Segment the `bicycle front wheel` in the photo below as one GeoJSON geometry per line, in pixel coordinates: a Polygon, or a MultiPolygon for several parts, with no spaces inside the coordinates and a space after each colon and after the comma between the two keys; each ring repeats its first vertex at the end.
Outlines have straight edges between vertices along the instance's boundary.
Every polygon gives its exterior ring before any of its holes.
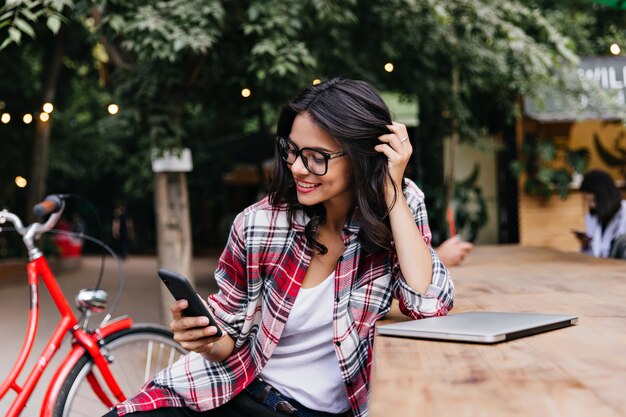
{"type": "MultiPolygon", "coordinates": [[[[103,349],[107,349],[112,361],[109,366],[113,375],[124,393],[128,397],[137,392],[145,382],[151,378],[160,370],[172,364],[187,352],[179,344],[172,339],[172,333],[165,329],[155,326],[137,326],[117,332],[104,338],[105,345],[103,349]]],[[[89,378],[95,378],[106,394],[110,398],[115,402],[113,395],[108,392],[107,386],[89,354],[85,354],[78,361],[69,374],[62,386],[53,411],[53,417],[63,417],[100,416],[106,413],[109,408],[99,399],[91,385],[89,378]]]]}

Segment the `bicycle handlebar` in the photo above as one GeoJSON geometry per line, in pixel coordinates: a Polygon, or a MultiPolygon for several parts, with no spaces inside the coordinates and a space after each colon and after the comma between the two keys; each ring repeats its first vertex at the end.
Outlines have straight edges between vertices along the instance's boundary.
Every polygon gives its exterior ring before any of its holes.
{"type": "MultiPolygon", "coordinates": [[[[112,316],[123,293],[125,279],[123,266],[121,261],[113,249],[100,240],[82,233],[78,234],[70,231],[52,230],[61,217],[65,208],[65,198],[77,197],[70,194],[56,194],[47,196],[41,203],[32,208],[35,215],[40,216],[51,214],[44,224],[37,222],[24,226],[20,217],[6,209],[0,210],[0,233],[4,224],[8,222],[14,225],[14,230],[20,235],[28,251],[29,257],[31,261],[44,255],[35,245],[35,241],[44,233],[51,231],[58,234],[69,236],[76,236],[90,241],[99,245],[106,251],[116,260],[117,264],[120,282],[117,294],[108,313],[104,318],[100,326],[103,326],[112,316]]],[[[104,268],[104,254],[103,252],[100,274],[95,288],[99,290],[104,268]]],[[[94,208],[94,213],[97,213],[94,208]]]]}
{"type": "Polygon", "coordinates": [[[36,215],[52,213],[44,224],[36,222],[28,226],[24,226],[20,218],[15,214],[10,212],[5,209],[0,212],[0,225],[8,221],[14,224],[16,230],[22,237],[22,239],[29,252],[29,256],[40,256],[39,250],[35,247],[34,242],[42,234],[52,229],[60,219],[65,206],[64,199],[67,195],[59,194],[47,196],[42,203],[38,203],[32,210],[36,215]]]}
{"type": "Polygon", "coordinates": [[[60,210],[63,204],[62,199],[63,195],[48,195],[44,200],[33,207],[33,212],[36,216],[41,217],[49,214],[54,213],[60,210]]]}
{"type": "Polygon", "coordinates": [[[14,226],[16,231],[21,235],[25,234],[25,229],[21,220],[18,216],[12,213],[5,209],[0,212],[0,225],[5,223],[7,221],[11,222],[14,226]]]}

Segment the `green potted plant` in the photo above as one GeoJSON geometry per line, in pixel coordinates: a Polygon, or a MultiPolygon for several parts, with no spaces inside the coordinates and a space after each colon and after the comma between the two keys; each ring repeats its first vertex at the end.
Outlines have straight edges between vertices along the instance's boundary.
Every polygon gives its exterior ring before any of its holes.
{"type": "Polygon", "coordinates": [[[510,168],[514,175],[519,178],[523,178],[523,189],[527,194],[547,198],[554,193],[558,194],[561,199],[565,199],[569,194],[573,179],[578,174],[582,175],[586,170],[589,162],[590,154],[587,148],[581,148],[573,149],[566,145],[557,146],[557,141],[550,139],[539,139],[535,134],[528,134],[522,144],[519,158],[511,163],[510,168]]]}

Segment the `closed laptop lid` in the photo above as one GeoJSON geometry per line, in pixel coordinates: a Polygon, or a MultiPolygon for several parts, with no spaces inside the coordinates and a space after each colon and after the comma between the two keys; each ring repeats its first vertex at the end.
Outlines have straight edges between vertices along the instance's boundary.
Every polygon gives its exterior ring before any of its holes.
{"type": "Polygon", "coordinates": [[[484,312],[466,312],[444,316],[382,325],[377,328],[377,332],[382,335],[429,339],[481,343],[495,343],[568,326],[577,322],[577,316],[536,313],[502,312],[484,312]]]}

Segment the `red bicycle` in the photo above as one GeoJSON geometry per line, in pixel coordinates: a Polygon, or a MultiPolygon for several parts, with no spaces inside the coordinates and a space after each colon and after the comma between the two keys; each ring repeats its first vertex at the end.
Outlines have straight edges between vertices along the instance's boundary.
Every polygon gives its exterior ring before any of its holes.
{"type": "MultiPolygon", "coordinates": [[[[94,330],[88,327],[89,318],[95,312],[102,312],[106,309],[107,292],[99,287],[81,290],[75,299],[81,315],[75,315],[70,306],[40,249],[35,245],[35,241],[44,233],[51,231],[60,218],[65,207],[64,195],[51,195],[33,209],[40,216],[51,214],[45,223],[34,223],[25,227],[17,215],[6,210],[0,211],[0,225],[10,222],[21,236],[30,256],[27,266],[28,283],[30,290],[30,308],[26,337],[17,359],[8,376],[0,387],[0,401],[11,389],[18,394],[9,408],[7,417],[19,416],[53,356],[59,349],[66,335],[71,334],[71,349],[54,374],[44,398],[40,413],[41,417],[99,416],[137,390],[158,371],[170,365],[186,352],[172,338],[172,334],[167,328],[152,324],[134,324],[130,317],[124,316],[111,320],[110,312],[94,330]],[[61,315],[60,320],[48,343],[23,384],[19,385],[17,381],[31,352],[37,332],[39,317],[39,277],[43,281],[61,315]]],[[[97,242],[94,238],[80,234],[81,238],[97,242]]],[[[99,243],[115,257],[115,253],[103,243],[99,243]]],[[[57,233],[72,234],[68,232],[57,231],[57,233]]]]}

